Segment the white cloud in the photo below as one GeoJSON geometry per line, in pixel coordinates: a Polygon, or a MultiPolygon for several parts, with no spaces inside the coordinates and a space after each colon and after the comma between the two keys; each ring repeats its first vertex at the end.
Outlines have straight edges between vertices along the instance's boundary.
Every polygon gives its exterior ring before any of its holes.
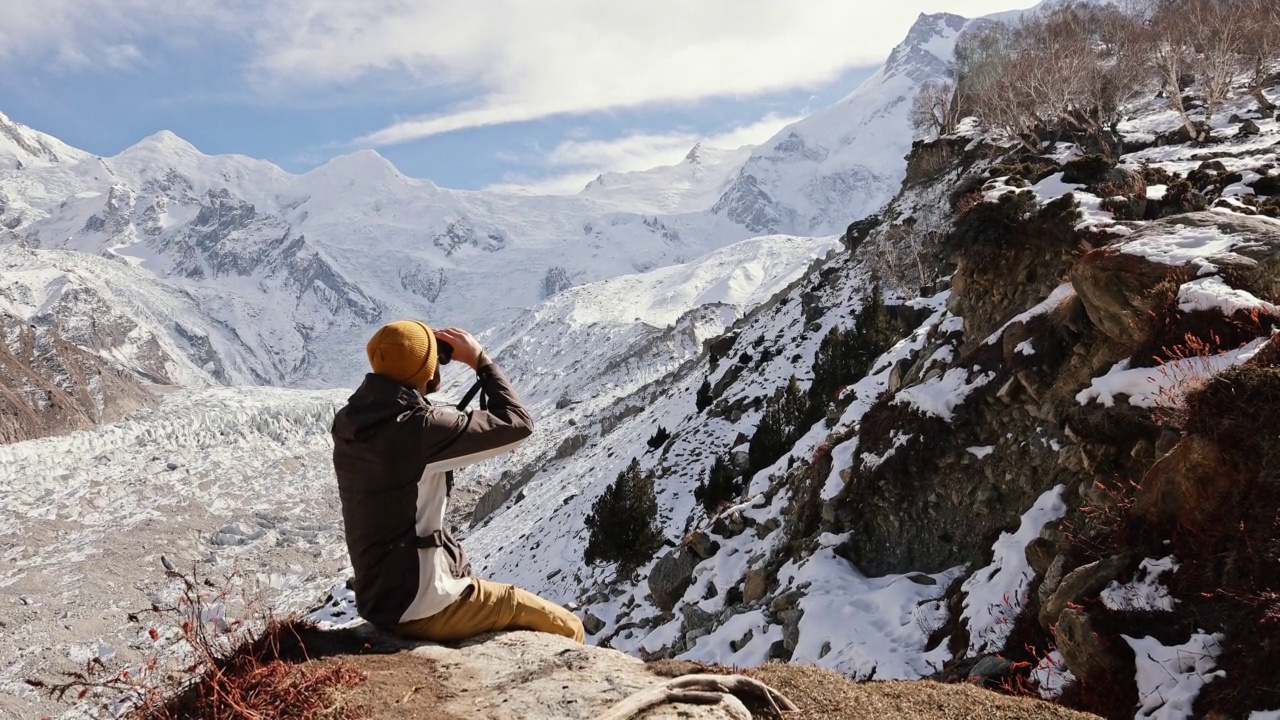
{"type": "Polygon", "coordinates": [[[700,142],[711,147],[730,149],[763,143],[784,127],[799,120],[800,116],[781,117],[775,114],[771,114],[757,121],[709,135],[686,132],[672,132],[659,134],[635,133],[608,140],[571,140],[560,143],[547,156],[548,163],[553,166],[595,169],[599,171],[625,172],[678,163],[694,145],[700,142]]]}
{"type": "Polygon", "coordinates": [[[149,0],[5,0],[0,17],[0,65],[24,61],[40,64],[46,61],[63,70],[126,69],[143,62],[144,41],[155,41],[198,30],[206,38],[216,28],[229,28],[241,21],[228,0],[205,2],[198,0],[166,0],[160,3],[149,0]]]}
{"type": "Polygon", "coordinates": [[[436,114],[400,119],[358,140],[360,144],[389,145],[456,130],[568,114],[818,86],[852,67],[880,62],[901,38],[919,11],[947,11],[973,15],[1033,4],[1028,0],[924,0],[876,5],[846,0],[808,0],[801,4],[772,0],[652,0],[646,3],[613,3],[594,0],[477,0],[468,4],[442,0],[368,0],[356,4],[331,0],[280,0],[257,34],[261,54],[254,65],[259,83],[277,87],[350,83],[408,72],[427,85],[465,86],[475,91],[468,100],[436,114]]]}
{"type": "Polygon", "coordinates": [[[549,173],[541,177],[511,176],[502,183],[491,185],[486,189],[537,194],[572,194],[582,190],[586,184],[602,173],[638,171],[679,163],[695,144],[702,143],[708,147],[730,149],[763,143],[787,125],[799,120],[799,116],[781,116],[771,114],[752,123],[732,127],[710,135],[679,131],[664,133],[632,133],[610,139],[575,139],[563,141],[533,162],[549,173]]]}
{"type": "Polygon", "coordinates": [[[880,62],[920,12],[946,11],[973,16],[1032,4],[1030,0],[918,0],[876,4],[846,0],[651,0],[645,3],[586,0],[359,0],[5,0],[0,20],[0,59],[61,57],[72,67],[127,67],[153,43],[185,41],[215,43],[250,40],[253,56],[227,58],[235,67],[245,67],[250,84],[265,97],[308,96],[384,88],[441,110],[425,116],[400,118],[360,140],[366,145],[387,145],[466,128],[613,109],[688,102],[710,97],[741,97],[822,85],[850,68],[880,62]]]}

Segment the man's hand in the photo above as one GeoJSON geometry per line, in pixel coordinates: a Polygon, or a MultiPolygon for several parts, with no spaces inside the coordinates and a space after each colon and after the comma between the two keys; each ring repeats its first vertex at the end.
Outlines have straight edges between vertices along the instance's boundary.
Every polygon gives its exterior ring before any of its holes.
{"type": "Polygon", "coordinates": [[[471,334],[461,328],[446,328],[434,331],[438,340],[448,343],[453,349],[452,359],[465,364],[475,370],[483,351],[482,346],[471,334]]]}

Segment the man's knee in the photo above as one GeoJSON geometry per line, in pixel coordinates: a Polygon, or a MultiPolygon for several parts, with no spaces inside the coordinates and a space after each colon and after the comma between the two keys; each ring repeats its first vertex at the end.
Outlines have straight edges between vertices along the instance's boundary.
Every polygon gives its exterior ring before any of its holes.
{"type": "Polygon", "coordinates": [[[513,627],[561,635],[582,644],[585,640],[585,633],[581,620],[566,608],[521,588],[516,588],[512,591],[517,607],[516,616],[513,620],[513,627]]]}
{"type": "Polygon", "coordinates": [[[569,637],[579,644],[585,644],[585,630],[582,621],[575,615],[566,611],[571,622],[570,627],[573,633],[569,637]]]}

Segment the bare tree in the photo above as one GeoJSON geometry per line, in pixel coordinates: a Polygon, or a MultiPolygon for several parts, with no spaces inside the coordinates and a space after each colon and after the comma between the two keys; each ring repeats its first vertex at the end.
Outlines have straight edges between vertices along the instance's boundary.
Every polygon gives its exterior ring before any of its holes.
{"type": "Polygon", "coordinates": [[[959,117],[975,116],[981,117],[988,94],[1004,74],[1011,61],[1009,50],[1010,29],[1004,24],[990,23],[966,32],[957,42],[951,72],[955,89],[954,106],[959,117]]]}
{"type": "Polygon", "coordinates": [[[917,94],[910,112],[912,126],[922,132],[927,132],[939,136],[954,133],[959,121],[955,99],[955,86],[947,81],[933,80],[925,83],[917,94]]]}
{"type": "Polygon", "coordinates": [[[1195,50],[1193,33],[1186,23],[1177,17],[1176,5],[1181,3],[1164,0],[1153,0],[1148,10],[1150,15],[1145,36],[1145,52],[1150,68],[1160,80],[1167,103],[1180,117],[1189,136],[1193,138],[1197,137],[1199,130],[1189,115],[1182,95],[1184,78],[1189,76],[1193,63],[1195,50]]]}
{"type": "Polygon", "coordinates": [[[1114,153],[1119,153],[1119,124],[1123,118],[1123,107],[1152,86],[1152,76],[1142,57],[1141,37],[1144,29],[1136,16],[1115,6],[1083,6],[1088,16],[1084,30],[1095,53],[1095,59],[1081,79],[1082,97],[1087,129],[1101,147],[1114,153]]]}
{"type": "Polygon", "coordinates": [[[1247,83],[1250,94],[1258,103],[1263,112],[1274,112],[1278,107],[1263,93],[1275,67],[1280,60],[1280,4],[1273,0],[1237,0],[1241,11],[1240,23],[1245,32],[1243,44],[1244,63],[1248,79],[1247,83]]]}
{"type": "Polygon", "coordinates": [[[1039,134],[1043,128],[1042,119],[1036,115],[1026,88],[1031,69],[1022,67],[1022,37],[1020,33],[1004,25],[989,25],[965,35],[957,45],[953,68],[956,90],[955,104],[961,116],[975,116],[988,129],[1016,140],[1033,153],[1040,150],[1039,134]]]}
{"type": "Polygon", "coordinates": [[[982,66],[989,70],[974,95],[983,111],[981,117],[987,126],[1020,139],[1027,148],[1038,152],[1042,134],[1055,130],[1064,131],[1103,152],[1114,154],[1117,150],[1117,131],[1123,105],[1148,83],[1149,73],[1141,63],[1135,45],[1138,23],[1116,9],[1067,3],[1030,17],[988,46],[1004,55],[1005,62],[987,62],[982,66]]]}
{"type": "Polygon", "coordinates": [[[1193,71],[1206,100],[1206,120],[1210,120],[1228,99],[1233,81],[1240,73],[1246,34],[1240,13],[1241,3],[1236,0],[1186,0],[1174,6],[1184,24],[1191,30],[1197,52],[1193,54],[1193,71]]]}

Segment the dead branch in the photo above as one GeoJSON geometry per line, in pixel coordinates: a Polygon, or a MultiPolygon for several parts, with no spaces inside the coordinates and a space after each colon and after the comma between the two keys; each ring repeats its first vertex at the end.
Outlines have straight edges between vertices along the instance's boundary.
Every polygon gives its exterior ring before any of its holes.
{"type": "Polygon", "coordinates": [[[732,717],[748,720],[752,717],[743,700],[747,699],[767,703],[776,714],[798,711],[798,707],[782,694],[760,681],[741,675],[696,674],[675,678],[657,686],[636,693],[623,700],[601,716],[599,720],[630,720],[639,716],[652,707],[669,703],[681,703],[707,705],[723,703],[732,717]]]}

